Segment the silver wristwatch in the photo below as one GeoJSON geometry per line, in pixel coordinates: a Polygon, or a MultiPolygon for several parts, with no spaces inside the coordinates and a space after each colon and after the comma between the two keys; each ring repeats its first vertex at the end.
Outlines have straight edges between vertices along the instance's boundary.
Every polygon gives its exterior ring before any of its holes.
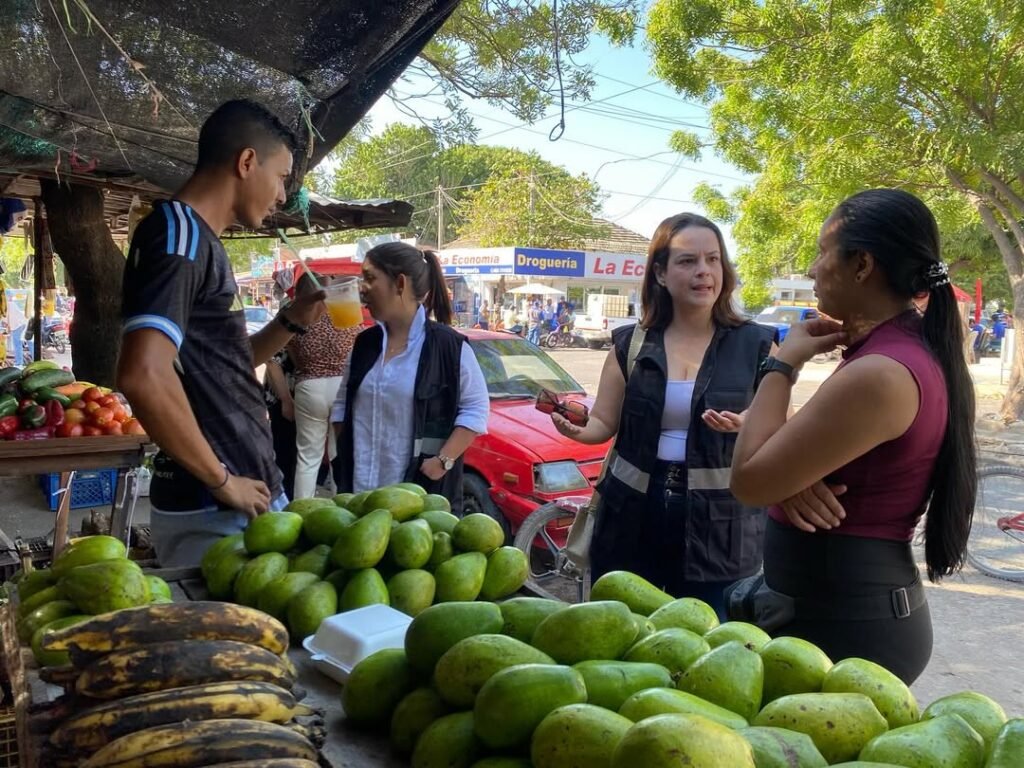
{"type": "Polygon", "coordinates": [[[452,458],[440,454],[436,457],[441,461],[443,467],[446,472],[451,470],[454,466],[456,460],[452,458]]]}

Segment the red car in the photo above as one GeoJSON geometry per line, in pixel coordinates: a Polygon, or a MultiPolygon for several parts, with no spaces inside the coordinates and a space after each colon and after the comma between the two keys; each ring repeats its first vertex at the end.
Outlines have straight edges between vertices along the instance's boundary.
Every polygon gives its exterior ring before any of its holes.
{"type": "MultiPolygon", "coordinates": [[[[549,416],[535,409],[536,394],[542,387],[567,399],[585,402],[590,407],[594,402],[576,381],[540,348],[513,334],[475,330],[461,330],[467,337],[484,374],[491,400],[488,434],[478,437],[465,454],[464,513],[482,512],[498,520],[507,534],[514,534],[526,517],[540,505],[560,499],[580,501],[589,498],[610,444],[586,445],[568,439],[556,431],[549,416]]],[[[566,529],[572,517],[566,519],[566,529]]]]}

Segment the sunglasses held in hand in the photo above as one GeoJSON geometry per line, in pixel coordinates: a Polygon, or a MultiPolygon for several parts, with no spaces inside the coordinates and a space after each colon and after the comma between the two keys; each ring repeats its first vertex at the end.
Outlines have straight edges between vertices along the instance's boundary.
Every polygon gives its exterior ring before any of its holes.
{"type": "Polygon", "coordinates": [[[545,389],[541,389],[538,393],[535,408],[545,414],[557,413],[576,426],[586,426],[589,419],[589,410],[586,404],[573,400],[561,401],[557,395],[545,389]]]}

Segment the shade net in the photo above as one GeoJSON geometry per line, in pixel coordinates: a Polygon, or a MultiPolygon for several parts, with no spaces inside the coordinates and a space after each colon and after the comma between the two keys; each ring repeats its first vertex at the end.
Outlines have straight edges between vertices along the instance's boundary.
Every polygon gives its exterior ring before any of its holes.
{"type": "Polygon", "coordinates": [[[195,160],[198,130],[206,116],[226,100],[249,97],[263,103],[295,131],[301,145],[296,157],[297,178],[319,161],[352,127],[417,54],[455,6],[458,0],[73,0],[1,0],[0,5],[0,141],[0,173],[91,176],[100,179],[141,180],[166,191],[185,181],[195,160]]]}

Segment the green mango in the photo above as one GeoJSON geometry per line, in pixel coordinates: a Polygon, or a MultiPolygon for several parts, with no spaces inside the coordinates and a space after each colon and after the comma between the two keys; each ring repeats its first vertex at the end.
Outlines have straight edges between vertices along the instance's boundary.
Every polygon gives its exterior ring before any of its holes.
{"type": "Polygon", "coordinates": [[[738,731],[750,744],[753,750],[757,768],[827,768],[827,762],[815,746],[813,741],[806,734],[775,727],[749,727],[738,731]]]}
{"type": "Polygon", "coordinates": [[[671,675],[665,667],[655,664],[637,662],[606,660],[591,660],[577,663],[573,666],[583,677],[588,693],[588,703],[613,711],[619,711],[625,701],[638,692],[646,689],[668,687],[672,685],[671,675]]]}
{"type": "Polygon", "coordinates": [[[437,494],[428,494],[423,498],[424,506],[424,511],[436,511],[451,512],[451,506],[449,500],[444,496],[437,494]]]}
{"type": "Polygon", "coordinates": [[[516,593],[525,583],[529,574],[529,564],[526,554],[516,547],[505,546],[497,549],[488,556],[485,576],[480,595],[484,600],[496,601],[516,593]]]}
{"type": "Polygon", "coordinates": [[[417,519],[402,523],[391,532],[388,550],[391,561],[398,567],[404,569],[419,569],[424,567],[429,561],[433,548],[433,533],[427,521],[417,519]]]}
{"type": "MultiPolygon", "coordinates": [[[[1006,713],[1000,705],[989,697],[973,691],[964,691],[941,697],[930,704],[921,715],[920,720],[927,720],[943,715],[958,714],[984,739],[987,748],[991,745],[1007,720],[1006,713]]],[[[1021,758],[1024,765],[1024,753],[1021,758]]]]}
{"type": "Polygon", "coordinates": [[[624,661],[653,663],[668,668],[673,681],[678,682],[684,672],[698,659],[711,650],[704,638],[691,631],[680,628],[668,628],[656,632],[636,642],[623,657],[624,661]]]}
{"type": "Polygon", "coordinates": [[[334,496],[332,500],[335,505],[348,510],[350,500],[356,495],[352,493],[339,493],[334,496]]]}
{"type": "Polygon", "coordinates": [[[748,721],[755,717],[760,709],[763,691],[763,663],[759,655],[737,641],[730,641],[712,650],[693,663],[683,674],[676,685],[678,689],[691,693],[736,713],[748,721]]]}
{"type": "Polygon", "coordinates": [[[573,704],[556,709],[546,716],[534,730],[531,741],[531,755],[533,768],[565,768],[569,766],[585,766],[589,768],[610,768],[614,750],[634,723],[625,717],[597,706],[586,704],[573,704]]]}
{"type": "Polygon", "coordinates": [[[859,693],[805,693],[784,696],[766,705],[752,721],[753,726],[778,727],[803,733],[810,737],[821,754],[829,764],[856,759],[865,745],[877,736],[886,732],[888,728],[887,722],[869,697],[859,693]]]}
{"type": "Polygon", "coordinates": [[[637,627],[637,636],[635,642],[638,643],[645,638],[654,634],[657,630],[648,617],[634,613],[633,620],[637,627]]]}
{"type": "Polygon", "coordinates": [[[487,757],[472,764],[471,768],[535,768],[532,762],[525,758],[497,756],[495,757],[487,757]]]}
{"type": "Polygon", "coordinates": [[[377,565],[385,555],[390,538],[392,518],[390,512],[382,509],[370,512],[351,525],[342,530],[331,551],[332,560],[337,567],[351,570],[371,568],[377,565]]]}
{"type": "Polygon", "coordinates": [[[218,557],[209,570],[209,574],[206,579],[207,590],[211,598],[217,600],[229,600],[234,593],[234,586],[238,576],[250,559],[249,555],[244,548],[234,548],[218,557]]]}
{"type": "Polygon", "coordinates": [[[19,571],[21,578],[16,581],[18,598],[22,604],[35,594],[56,584],[56,578],[48,567],[42,569],[37,569],[27,572],[19,571]]]}
{"type": "Polygon", "coordinates": [[[27,615],[43,605],[52,601],[60,599],[64,596],[61,589],[55,584],[36,592],[27,599],[19,604],[17,614],[19,618],[27,615]]]}
{"type": "Polygon", "coordinates": [[[529,597],[518,597],[503,601],[499,605],[504,623],[501,629],[501,633],[515,638],[526,643],[530,643],[532,639],[537,626],[550,615],[568,607],[567,603],[552,599],[529,597]]]}
{"type": "Polygon", "coordinates": [[[436,602],[456,602],[476,600],[480,593],[486,575],[487,559],[485,555],[479,552],[469,552],[453,557],[437,566],[434,573],[436,584],[436,602]]]}
{"type": "Polygon", "coordinates": [[[352,573],[340,596],[339,607],[342,612],[377,604],[390,605],[390,599],[386,584],[378,571],[373,568],[365,568],[352,573]]]}
{"type": "Polygon", "coordinates": [[[880,713],[886,718],[889,728],[893,729],[916,722],[919,718],[919,708],[915,697],[908,687],[895,675],[876,663],[860,658],[846,658],[833,665],[825,675],[821,690],[827,693],[862,693],[871,699],[880,713]]]}
{"type": "Polygon", "coordinates": [[[703,636],[712,649],[731,641],[736,641],[759,653],[766,644],[771,641],[771,637],[765,632],[755,625],[739,621],[730,621],[711,629],[703,636]]]}
{"type": "Polygon", "coordinates": [[[598,601],[571,605],[548,616],[536,628],[531,644],[543,651],[561,664],[574,664],[582,661],[606,659],[619,659],[634,642],[637,632],[630,609],[625,603],[614,601],[598,601]]]}
{"type": "Polygon", "coordinates": [[[362,517],[366,513],[374,510],[371,506],[364,509],[364,502],[371,492],[364,491],[354,495],[349,498],[348,502],[345,506],[347,509],[358,517],[362,517]]]}
{"type": "Polygon", "coordinates": [[[423,496],[413,491],[395,486],[373,490],[363,501],[363,509],[370,510],[386,509],[390,514],[392,518],[400,522],[404,522],[410,520],[424,511],[423,496]]]}
{"type": "Polygon", "coordinates": [[[1002,727],[991,744],[985,768],[1019,768],[1024,750],[1024,718],[1015,718],[1007,721],[1002,727]]]}
{"type": "Polygon", "coordinates": [[[622,738],[613,755],[612,768],[715,768],[756,768],[751,745],[735,731],[698,715],[684,714],[665,714],[646,719],[632,726],[622,738]]]}
{"type": "Polygon", "coordinates": [[[219,539],[207,548],[201,560],[201,570],[204,581],[208,582],[213,568],[222,557],[232,552],[238,552],[245,553],[244,533],[236,533],[219,539]]]}
{"type": "Polygon", "coordinates": [[[257,556],[243,565],[234,582],[234,590],[235,602],[244,606],[256,607],[263,589],[274,580],[288,573],[288,558],[281,553],[271,552],[257,556]]]}
{"type": "Polygon", "coordinates": [[[291,600],[305,588],[317,582],[319,578],[314,574],[303,572],[295,572],[285,574],[274,579],[267,584],[259,594],[257,601],[258,609],[282,621],[286,620],[288,606],[291,600]]]}
{"type": "Polygon", "coordinates": [[[636,722],[658,715],[677,713],[698,715],[734,730],[744,729],[749,725],[746,719],[735,713],[692,694],[672,688],[658,687],[639,691],[626,699],[618,710],[620,714],[636,722]]]}
{"type": "Polygon", "coordinates": [[[391,487],[407,490],[412,492],[423,498],[427,496],[427,491],[421,486],[415,483],[409,482],[400,482],[391,487]]]}
{"type": "Polygon", "coordinates": [[[351,511],[333,505],[316,508],[306,515],[303,522],[303,533],[312,544],[333,546],[342,530],[354,523],[358,518],[351,511]]]}
{"type": "Polygon", "coordinates": [[[80,566],[110,560],[127,559],[127,551],[123,542],[114,537],[106,535],[94,535],[75,540],[62,550],[52,563],[50,571],[54,580],[58,580],[68,574],[71,570],[80,566]]]}
{"type": "Polygon", "coordinates": [[[250,521],[243,534],[244,541],[247,552],[252,555],[274,552],[284,553],[296,546],[302,532],[303,518],[299,513],[286,512],[270,512],[259,515],[250,521]]]}
{"type": "Polygon", "coordinates": [[[508,636],[497,634],[484,634],[465,638],[450,648],[441,656],[436,665],[433,678],[434,686],[445,702],[458,710],[472,708],[480,689],[498,671],[519,664],[554,664],[554,660],[537,649],[508,636]]]}
{"type": "Polygon", "coordinates": [[[342,690],[341,702],[347,719],[355,725],[370,728],[377,728],[389,725],[395,709],[402,700],[417,687],[417,676],[409,664],[404,651],[400,649],[384,649],[369,656],[356,664],[342,690]]]}
{"type": "Polygon", "coordinates": [[[859,759],[884,763],[888,762],[908,768],[982,768],[985,761],[985,741],[959,714],[945,714],[883,733],[870,740],[859,753],[859,759]]]}
{"type": "Polygon", "coordinates": [[[295,557],[289,564],[289,572],[306,572],[313,573],[321,579],[325,578],[330,568],[331,554],[331,547],[325,544],[318,544],[311,549],[295,557]]]}
{"type": "Polygon", "coordinates": [[[55,619],[36,628],[31,637],[31,646],[34,658],[41,667],[52,666],[65,666],[71,663],[70,656],[67,651],[47,651],[42,648],[42,639],[47,631],[63,629],[93,618],[89,615],[79,614],[73,614],[60,618],[55,619]]]}
{"type": "Polygon", "coordinates": [[[390,742],[394,751],[401,755],[411,755],[420,736],[430,724],[448,714],[450,710],[433,688],[423,687],[411,691],[399,702],[393,713],[390,730],[390,742]]]}
{"type": "Polygon", "coordinates": [[[824,652],[814,644],[800,638],[790,637],[780,637],[770,641],[761,649],[760,653],[764,666],[764,680],[763,703],[766,704],[785,695],[800,693],[820,692],[826,675],[833,663],[824,652]]]}
{"type": "Polygon", "coordinates": [[[441,564],[454,557],[455,553],[450,534],[443,532],[435,532],[432,537],[432,552],[425,568],[433,571],[441,564]]]}
{"type": "Polygon", "coordinates": [[[501,612],[496,604],[483,602],[454,602],[433,605],[417,615],[407,629],[405,639],[405,650],[411,665],[421,674],[427,676],[432,675],[437,662],[446,651],[464,638],[480,634],[494,634],[502,628],[503,621],[501,612]]]}
{"type": "Polygon", "coordinates": [[[287,610],[287,623],[290,637],[296,642],[315,634],[323,620],[338,613],[338,596],[334,586],[327,581],[319,581],[304,588],[289,602],[287,610]]]}
{"type": "Polygon", "coordinates": [[[551,664],[522,664],[505,668],[492,675],[479,691],[473,708],[475,732],[485,746],[495,750],[513,749],[526,746],[538,725],[552,712],[562,706],[586,703],[587,692],[581,675],[571,667],[551,664]]]}
{"type": "Polygon", "coordinates": [[[147,604],[151,599],[149,583],[137,563],[126,559],[112,559],[76,567],[67,571],[57,584],[61,593],[76,605],[81,613],[98,614],[147,604]]]}
{"type": "Polygon", "coordinates": [[[451,535],[454,547],[458,550],[464,552],[479,552],[485,555],[489,554],[505,543],[505,534],[500,524],[490,516],[482,513],[474,513],[463,517],[454,528],[451,535]]]}
{"type": "Polygon", "coordinates": [[[54,600],[39,607],[16,621],[16,630],[20,643],[29,644],[38,629],[56,620],[83,613],[70,600],[54,600]]]}
{"type": "Polygon", "coordinates": [[[434,533],[442,532],[451,535],[460,519],[446,510],[434,510],[428,509],[421,513],[417,519],[424,520],[428,523],[434,533]]]}
{"type": "Polygon", "coordinates": [[[335,506],[335,502],[331,499],[317,498],[306,498],[292,500],[286,505],[283,511],[297,514],[304,518],[316,510],[335,506]]]}
{"type": "Polygon", "coordinates": [[[173,598],[170,586],[164,579],[154,575],[147,575],[146,578],[149,585],[151,599],[158,597],[162,597],[171,602],[173,598]]]}
{"type": "Polygon", "coordinates": [[[686,629],[702,637],[720,624],[717,614],[711,606],[696,598],[686,597],[669,602],[650,614],[650,619],[658,630],[673,628],[686,629]]]}
{"type": "Polygon", "coordinates": [[[434,576],[429,571],[415,569],[398,572],[387,581],[387,589],[391,607],[401,611],[409,616],[414,617],[433,604],[436,588],[434,576]]]}
{"type": "Polygon", "coordinates": [[[423,732],[417,741],[412,754],[411,768],[468,768],[482,751],[480,741],[475,733],[475,719],[472,712],[462,712],[443,716],[431,723],[423,732]]]}
{"type": "Polygon", "coordinates": [[[649,617],[660,608],[673,601],[672,596],[656,587],[638,575],[625,571],[612,571],[603,575],[593,583],[590,597],[591,601],[616,601],[624,603],[634,612],[649,617]]]}

